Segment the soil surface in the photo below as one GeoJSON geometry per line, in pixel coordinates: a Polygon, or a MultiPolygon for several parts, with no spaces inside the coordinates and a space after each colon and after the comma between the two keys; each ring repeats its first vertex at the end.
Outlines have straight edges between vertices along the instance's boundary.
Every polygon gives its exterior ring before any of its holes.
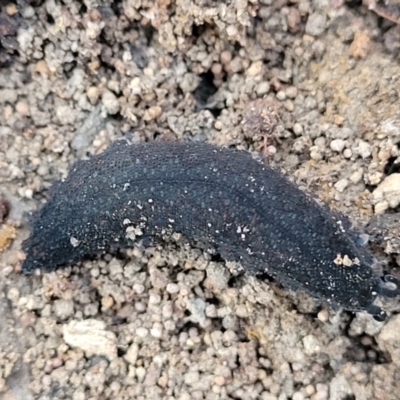
{"type": "Polygon", "coordinates": [[[158,0],[82,1],[70,0],[0,2],[0,400],[190,399],[337,400],[398,400],[400,373],[400,307],[397,298],[382,304],[391,316],[382,324],[365,313],[353,314],[333,309],[301,293],[290,293],[274,282],[243,275],[236,266],[205,254],[200,250],[172,245],[145,248],[138,246],[122,254],[109,254],[60,271],[23,276],[20,272],[22,241],[29,234],[28,215],[44,203],[51,183],[64,177],[75,160],[102,152],[112,142],[128,135],[131,141],[203,141],[265,154],[266,162],[334,209],[349,216],[357,229],[370,234],[370,246],[381,269],[399,276],[400,132],[400,27],[397,23],[398,1],[391,1],[390,7],[379,1],[308,0],[158,0]]]}

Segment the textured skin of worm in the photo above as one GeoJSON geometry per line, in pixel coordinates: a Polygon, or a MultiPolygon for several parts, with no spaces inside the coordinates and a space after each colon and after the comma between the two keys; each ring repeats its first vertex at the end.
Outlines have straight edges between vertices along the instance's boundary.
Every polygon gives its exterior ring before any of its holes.
{"type": "Polygon", "coordinates": [[[295,290],[300,289],[333,305],[352,311],[367,311],[378,319],[385,319],[385,313],[373,303],[377,295],[393,297],[400,293],[398,288],[389,290],[384,281],[372,271],[373,258],[366,249],[360,246],[341,221],[332,214],[327,207],[322,207],[278,172],[253,159],[250,154],[241,151],[215,147],[208,144],[160,142],[132,144],[120,140],[101,154],[75,164],[66,179],[53,185],[48,201],[33,219],[31,236],[22,244],[27,257],[22,266],[23,273],[30,273],[36,268],[49,270],[79,262],[84,256],[103,253],[114,248],[130,247],[133,242],[142,240],[145,245],[177,233],[191,245],[204,247],[221,255],[225,260],[239,262],[249,274],[267,273],[287,288],[295,290]]]}

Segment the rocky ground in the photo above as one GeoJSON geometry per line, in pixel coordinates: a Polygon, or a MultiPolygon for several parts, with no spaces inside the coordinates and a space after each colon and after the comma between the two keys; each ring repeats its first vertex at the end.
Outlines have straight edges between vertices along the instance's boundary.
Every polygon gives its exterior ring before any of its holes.
{"type": "Polygon", "coordinates": [[[347,214],[361,230],[381,233],[382,238],[372,248],[386,271],[400,274],[398,207],[400,203],[400,108],[400,26],[396,25],[397,1],[388,8],[381,2],[332,0],[254,0],[214,1],[210,0],[20,1],[16,3],[1,1],[0,36],[0,399],[93,399],[167,399],[358,400],[398,398],[400,369],[400,308],[397,301],[386,301],[385,308],[394,312],[385,324],[377,322],[365,314],[336,313],[301,293],[289,293],[275,283],[235,274],[235,266],[211,259],[199,250],[167,246],[156,248],[134,248],[123,258],[109,255],[61,271],[24,276],[20,274],[21,242],[28,234],[26,213],[42,205],[52,181],[64,177],[74,160],[99,153],[113,141],[129,133],[133,141],[172,140],[193,140],[267,153],[267,162],[336,210],[347,214]]]}

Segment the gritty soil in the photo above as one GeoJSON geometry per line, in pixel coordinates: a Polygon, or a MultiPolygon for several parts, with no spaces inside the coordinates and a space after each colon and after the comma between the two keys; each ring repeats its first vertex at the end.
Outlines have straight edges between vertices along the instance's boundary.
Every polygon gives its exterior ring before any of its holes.
{"type": "Polygon", "coordinates": [[[396,24],[396,3],[380,14],[368,2],[336,0],[260,0],[214,1],[210,0],[22,1],[0,3],[0,400],[61,399],[154,399],[370,400],[398,399],[400,375],[400,319],[398,298],[382,304],[392,314],[384,324],[363,313],[355,314],[331,309],[301,293],[290,293],[274,282],[241,275],[237,267],[195,249],[167,245],[147,248],[138,246],[123,254],[106,255],[59,271],[24,276],[20,273],[21,241],[29,235],[28,215],[45,201],[51,182],[64,177],[75,160],[102,152],[113,141],[128,135],[131,141],[203,141],[265,154],[268,165],[281,170],[303,189],[329,204],[332,209],[348,215],[359,230],[373,234],[372,248],[382,269],[399,276],[399,257],[400,147],[400,26],[396,24]]]}

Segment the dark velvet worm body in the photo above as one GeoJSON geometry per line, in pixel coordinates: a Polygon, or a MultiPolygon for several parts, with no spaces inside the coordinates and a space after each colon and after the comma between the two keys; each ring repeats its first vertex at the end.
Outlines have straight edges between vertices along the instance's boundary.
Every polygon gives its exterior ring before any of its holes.
{"type": "Polygon", "coordinates": [[[220,254],[225,260],[239,262],[248,273],[255,274],[267,273],[289,289],[301,289],[331,304],[352,311],[366,311],[378,319],[385,319],[385,312],[373,303],[377,296],[394,297],[400,293],[398,284],[393,277],[379,277],[372,268],[373,257],[328,209],[321,206],[278,172],[251,157],[249,153],[198,143],[181,143],[161,142],[134,144],[118,141],[101,154],[75,164],[65,180],[54,184],[48,201],[33,219],[31,236],[22,244],[26,255],[22,268],[26,274],[37,268],[49,270],[79,262],[84,256],[103,253],[116,247],[125,248],[140,240],[147,244],[173,234],[178,234],[193,246],[202,246],[220,254]]]}

